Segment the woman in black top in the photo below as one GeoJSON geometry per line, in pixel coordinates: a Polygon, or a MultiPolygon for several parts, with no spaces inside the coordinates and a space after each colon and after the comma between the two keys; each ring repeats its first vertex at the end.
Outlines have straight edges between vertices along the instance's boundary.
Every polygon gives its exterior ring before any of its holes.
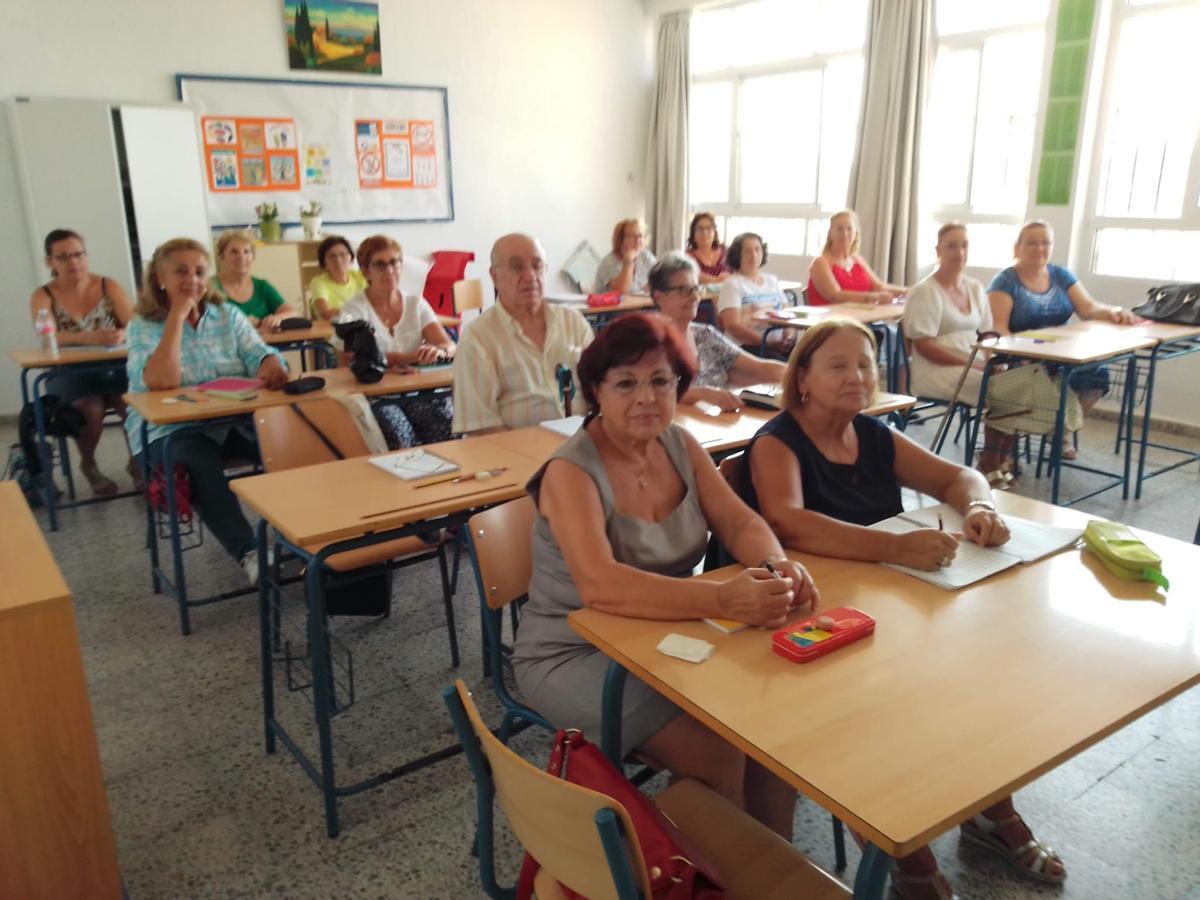
{"type": "MultiPolygon", "coordinates": [[[[876,343],[869,329],[850,319],[830,318],[805,331],[792,352],[783,381],[785,410],[761,429],[747,449],[747,473],[742,491],[749,505],[763,515],[785,547],[831,557],[896,563],[926,570],[948,565],[955,556],[958,541],[952,534],[929,528],[897,536],[863,527],[901,512],[900,488],[905,485],[947,503],[963,515],[963,537],[983,546],[1006,542],[1009,530],[996,512],[983,474],[943,460],[864,413],[877,394],[876,343]]],[[[1059,856],[1036,840],[1007,797],[961,825],[964,839],[994,849],[1023,873],[1043,881],[1060,882],[1067,874],[1059,856]]],[[[939,900],[955,896],[926,846],[899,860],[892,879],[896,895],[907,900],[939,900]]]]}

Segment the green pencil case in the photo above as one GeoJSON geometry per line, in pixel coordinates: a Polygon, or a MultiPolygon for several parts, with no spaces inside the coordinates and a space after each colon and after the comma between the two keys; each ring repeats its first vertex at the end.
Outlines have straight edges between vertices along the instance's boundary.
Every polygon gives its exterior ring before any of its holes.
{"type": "Polygon", "coordinates": [[[1093,552],[1110,572],[1122,579],[1132,581],[1148,581],[1156,583],[1165,590],[1169,589],[1169,581],[1162,573],[1162,559],[1124,524],[1093,519],[1086,527],[1082,535],[1085,547],[1093,552]]]}

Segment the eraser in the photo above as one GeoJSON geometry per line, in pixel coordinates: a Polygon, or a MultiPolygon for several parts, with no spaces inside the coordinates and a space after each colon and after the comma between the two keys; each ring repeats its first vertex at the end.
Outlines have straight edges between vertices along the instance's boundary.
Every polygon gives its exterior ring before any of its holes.
{"type": "Polygon", "coordinates": [[[695,663],[703,662],[711,656],[715,649],[714,645],[705,641],[670,632],[657,646],[658,651],[666,655],[695,663]]]}

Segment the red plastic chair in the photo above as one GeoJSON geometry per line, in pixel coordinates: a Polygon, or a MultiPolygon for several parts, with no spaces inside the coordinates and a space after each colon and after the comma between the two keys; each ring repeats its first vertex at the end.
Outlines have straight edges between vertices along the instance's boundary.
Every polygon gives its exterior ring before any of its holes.
{"type": "Polygon", "coordinates": [[[427,276],[423,292],[424,297],[439,315],[454,316],[453,289],[454,283],[463,279],[467,265],[475,259],[474,252],[445,250],[432,252],[433,264],[427,276]]]}

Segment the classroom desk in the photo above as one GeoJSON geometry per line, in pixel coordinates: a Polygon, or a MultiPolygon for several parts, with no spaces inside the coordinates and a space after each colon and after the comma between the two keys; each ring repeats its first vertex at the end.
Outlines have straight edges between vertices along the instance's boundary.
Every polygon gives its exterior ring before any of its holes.
{"type": "MultiPolygon", "coordinates": [[[[1136,352],[1154,346],[1156,340],[1136,330],[1112,327],[1105,329],[1075,329],[1069,326],[1058,326],[984,341],[977,345],[997,355],[1051,363],[1057,365],[1060,385],[1049,464],[1052,480],[1051,503],[1059,504],[1061,470],[1064,465],[1112,479],[1112,483],[1068,501],[1067,506],[1109,489],[1119,483],[1123,485],[1123,497],[1128,498],[1131,453],[1128,442],[1122,475],[1063,461],[1062,454],[1069,375],[1075,367],[1096,362],[1116,362],[1127,360],[1126,395],[1122,402],[1121,420],[1125,425],[1127,442],[1132,439],[1132,413],[1126,416],[1124,408],[1134,400],[1137,379],[1136,352]]],[[[990,366],[984,369],[970,435],[966,443],[965,465],[970,466],[986,406],[985,400],[992,372],[990,366]]]]}
{"type": "MultiPolygon", "coordinates": [[[[238,401],[208,396],[193,387],[179,389],[125,394],[124,399],[128,406],[142,416],[142,447],[149,447],[148,431],[151,425],[196,425],[237,424],[259,409],[332,396],[339,393],[360,392],[370,397],[444,391],[452,386],[453,373],[450,365],[428,367],[409,373],[388,372],[380,382],[368,385],[358,383],[348,368],[320,370],[326,384],[322,390],[294,396],[280,391],[260,390],[254,400],[238,401]],[[189,397],[196,402],[179,401],[179,397],[189,397]]],[[[150,554],[152,588],[156,594],[166,588],[178,605],[182,635],[190,634],[190,608],[250,593],[250,589],[242,588],[199,599],[188,598],[184,561],[183,533],[178,518],[174,479],[166,479],[166,538],[171,549],[172,566],[169,578],[160,564],[156,513],[147,502],[147,544],[150,554]]],[[[164,471],[172,471],[172,441],[181,432],[172,432],[162,442],[164,471]]],[[[143,472],[149,483],[151,464],[148,453],[143,455],[143,472]]]]}
{"type": "Polygon", "coordinates": [[[260,643],[266,752],[275,753],[277,740],[284,744],[323,793],[327,834],[335,838],[339,831],[337,798],[360,793],[459,752],[453,746],[346,786],[336,784],[332,729],[333,685],[329,635],[324,610],[323,572],[329,556],[427,531],[433,519],[440,526],[463,522],[476,509],[518,498],[542,461],[514,452],[486,435],[429,445],[422,449],[458,463],[463,473],[505,466],[507,471],[488,481],[422,486],[445,476],[435,476],[410,482],[392,476],[360,457],[240,479],[230,485],[236,494],[261,517],[257,530],[260,571],[260,643]],[[310,649],[312,696],[320,759],[310,761],[275,715],[274,667],[287,662],[274,656],[267,570],[268,527],[275,532],[277,543],[301,559],[306,567],[307,638],[310,649]]]}
{"type": "MultiPolygon", "coordinates": [[[[112,495],[76,500],[76,492],[65,439],[59,441],[60,462],[70,502],[62,503],[58,501],[53,481],[51,450],[45,435],[45,416],[42,400],[44,382],[66,369],[75,374],[105,373],[115,368],[124,369],[128,355],[126,347],[107,348],[76,347],[62,347],[57,355],[52,355],[39,348],[20,348],[9,352],[10,357],[21,369],[22,404],[33,402],[35,429],[43,466],[43,491],[51,531],[58,530],[58,509],[137,495],[135,490],[112,495]],[[34,372],[38,373],[30,385],[29,378],[34,372]]],[[[332,364],[334,353],[328,342],[333,335],[332,324],[319,320],[309,329],[274,332],[261,335],[266,343],[282,351],[301,350],[302,370],[305,365],[305,351],[310,349],[320,354],[325,363],[332,364]]]]}
{"type": "MultiPolygon", "coordinates": [[[[721,413],[713,404],[696,404],[679,404],[676,409],[675,422],[685,428],[713,456],[723,456],[744,448],[763,425],[779,412],[748,405],[737,412],[721,413]]],[[[540,426],[494,433],[490,436],[496,444],[544,462],[566,439],[562,434],[540,426]]],[[[868,415],[883,417],[912,408],[917,402],[915,397],[897,394],[881,393],[876,402],[864,412],[868,415]]]]}
{"type": "MultiPolygon", "coordinates": [[[[1200,547],[1145,532],[1143,538],[1161,555],[1173,588],[1165,596],[1153,584],[1117,580],[1089,553],[1072,549],[1030,565],[1020,565],[958,592],[947,592],[875,564],[791,554],[806,565],[822,591],[824,608],[855,605],[879,622],[874,635],[809,664],[794,664],[772,653],[768,632],[754,628],[727,636],[702,623],[640,620],[584,610],[569,615],[571,627],[615,661],[608,680],[617,688],[623,666],[863,835],[870,842],[855,883],[855,897],[881,897],[892,857],[903,856],[1200,682],[1200,547]],[[654,647],[670,631],[703,639],[718,647],[710,659],[699,666],[663,656],[654,647]]],[[[1082,526],[1088,515],[1009,494],[998,494],[1000,511],[1044,522],[1082,526]]]]}
{"type": "Polygon", "coordinates": [[[624,313],[643,310],[652,309],[654,304],[651,296],[638,294],[622,295],[620,303],[612,306],[598,307],[591,307],[585,302],[566,302],[549,300],[545,301],[564,308],[574,309],[590,319],[596,327],[600,327],[611,319],[624,313]]]}
{"type": "Polygon", "coordinates": [[[900,322],[904,314],[904,305],[900,303],[876,304],[844,303],[825,306],[799,306],[776,311],[767,311],[754,316],[755,321],[767,324],[761,339],[760,355],[766,355],[768,335],[776,330],[783,329],[804,330],[819,322],[832,317],[848,318],[870,327],[880,341],[880,353],[886,355],[887,365],[887,386],[890,391],[898,388],[898,362],[904,350],[899,338],[898,330],[885,327],[900,322]]]}
{"type": "Polygon", "coordinates": [[[0,483],[0,520],[3,524],[0,557],[0,705],[0,798],[0,895],[7,897],[83,897],[116,900],[124,896],[70,592],[19,487],[12,480],[0,483]]]}

